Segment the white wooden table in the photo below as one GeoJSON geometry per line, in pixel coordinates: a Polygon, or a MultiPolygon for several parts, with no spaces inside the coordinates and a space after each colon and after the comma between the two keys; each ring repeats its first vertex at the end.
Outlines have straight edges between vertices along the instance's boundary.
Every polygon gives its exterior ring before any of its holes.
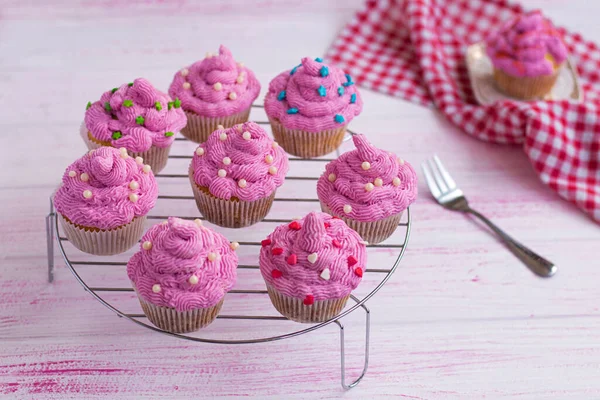
{"type": "MultiPolygon", "coordinates": [[[[4,0],[0,5],[0,76],[2,83],[0,122],[4,144],[0,149],[0,385],[1,398],[184,398],[252,396],[259,398],[357,398],[395,397],[411,399],[550,398],[600,399],[600,258],[597,253],[600,231],[585,215],[540,184],[520,147],[497,146],[476,141],[454,128],[435,111],[364,90],[364,111],[352,124],[352,129],[368,134],[373,143],[396,152],[415,166],[435,152],[443,159],[476,208],[561,268],[552,279],[537,279],[475,221],[435,205],[421,181],[419,201],[413,206],[413,232],[406,256],[390,282],[368,303],[373,315],[370,369],[361,384],[345,393],[340,386],[337,330],[332,326],[297,339],[250,346],[201,345],[168,338],[119,319],[82,290],[58,257],[55,283],[46,282],[46,248],[44,222],[49,197],[66,166],[85,151],[77,132],[87,103],[106,90],[141,75],[165,90],[176,70],[225,44],[258,75],[265,91],[271,78],[306,55],[320,56],[361,1],[320,2],[242,1],[179,2],[106,0],[76,3],[62,0],[39,2],[4,0]]],[[[599,3],[580,0],[538,0],[525,3],[531,7],[540,7],[559,24],[580,31],[588,38],[600,42],[599,3]]],[[[126,279],[124,271],[95,269],[88,272],[95,279],[126,279]]],[[[349,375],[357,373],[359,351],[350,349],[349,375]]],[[[350,344],[360,342],[360,325],[348,332],[350,344]]],[[[171,163],[167,172],[182,168],[182,164],[171,163]]],[[[289,194],[302,190],[286,183],[289,194]]]]}

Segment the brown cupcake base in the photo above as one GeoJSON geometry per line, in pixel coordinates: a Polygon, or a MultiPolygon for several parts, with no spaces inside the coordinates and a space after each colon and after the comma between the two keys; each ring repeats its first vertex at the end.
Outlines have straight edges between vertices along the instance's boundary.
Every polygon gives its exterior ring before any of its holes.
{"type": "Polygon", "coordinates": [[[205,142],[212,133],[217,129],[218,125],[228,128],[241,123],[247,122],[249,118],[250,108],[239,113],[230,116],[220,117],[209,117],[201,116],[189,111],[185,111],[187,118],[187,125],[181,131],[182,135],[194,142],[199,143],[205,142]]]}
{"type": "Polygon", "coordinates": [[[499,69],[494,68],[494,74],[493,74],[496,85],[501,91],[510,96],[519,99],[526,100],[530,100],[542,98],[549,94],[556,82],[559,72],[558,68],[555,68],[555,72],[550,75],[545,75],[537,77],[515,77],[510,75],[499,69]]]}
{"type": "Polygon", "coordinates": [[[303,323],[316,323],[326,321],[338,315],[344,308],[347,302],[349,295],[342,298],[319,301],[315,301],[312,305],[305,305],[303,299],[299,299],[287,296],[280,293],[275,289],[267,284],[267,290],[272,303],[279,313],[291,320],[303,323]]]}
{"type": "Polygon", "coordinates": [[[346,125],[336,129],[326,130],[319,132],[312,132],[297,130],[286,129],[277,119],[269,119],[272,129],[273,135],[275,139],[287,153],[304,158],[311,158],[325,155],[337,149],[341,144],[344,138],[346,130],[346,125]]]}

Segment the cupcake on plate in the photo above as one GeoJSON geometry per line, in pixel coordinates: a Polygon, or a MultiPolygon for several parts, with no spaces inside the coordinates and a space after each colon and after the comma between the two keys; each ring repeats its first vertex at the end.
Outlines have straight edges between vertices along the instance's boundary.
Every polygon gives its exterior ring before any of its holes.
{"type": "Polygon", "coordinates": [[[125,84],[104,93],[98,102],[88,103],[85,115],[85,120],[81,127],[81,135],[89,150],[107,146],[117,148],[126,148],[128,153],[133,157],[140,156],[157,173],[164,168],[167,162],[170,148],[175,138],[175,134],[186,125],[186,118],[179,99],[172,100],[168,95],[157,90],[146,79],[138,78],[132,83],[125,84]]]}
{"type": "Polygon", "coordinates": [[[417,177],[411,165],[389,152],[376,148],[369,143],[364,135],[354,135],[353,139],[356,149],[343,154],[337,159],[327,164],[325,171],[317,182],[317,192],[323,211],[342,219],[366,241],[373,244],[381,242],[393,234],[397,227],[404,210],[417,199],[417,177]]]}
{"type": "Polygon", "coordinates": [[[95,255],[111,255],[121,253],[134,246],[142,235],[147,213],[154,207],[158,194],[158,187],[149,165],[145,165],[141,157],[133,158],[129,156],[124,148],[101,147],[88,153],[69,166],[64,173],[61,186],[55,194],[54,203],[60,221],[66,236],[73,245],[80,250],[95,255]]]}
{"type": "Polygon", "coordinates": [[[362,110],[362,101],[355,84],[350,76],[335,66],[324,64],[320,58],[315,59],[303,58],[301,64],[288,71],[281,73],[270,82],[268,92],[265,99],[265,110],[270,121],[274,137],[288,153],[304,158],[317,157],[330,153],[339,147],[344,137],[347,126],[362,110]]]}
{"type": "Polygon", "coordinates": [[[277,188],[283,184],[288,168],[287,155],[267,134],[259,125],[253,122],[248,122],[226,129],[219,129],[212,133],[208,140],[197,148],[190,165],[189,175],[194,195],[198,208],[207,220],[222,227],[237,228],[251,225],[263,219],[271,208],[277,188]]]}
{"type": "Polygon", "coordinates": [[[342,311],[351,293],[361,281],[366,264],[366,247],[360,236],[341,220],[320,212],[311,212],[302,219],[278,226],[262,243],[260,254],[260,270],[265,281],[270,298],[274,306],[283,316],[298,322],[321,322],[331,319],[342,311]]]}
{"type": "Polygon", "coordinates": [[[163,330],[174,333],[181,333],[195,331],[212,323],[222,307],[225,295],[235,285],[238,260],[235,250],[239,245],[235,242],[231,243],[223,236],[203,226],[200,220],[188,221],[169,216],[169,220],[154,226],[143,236],[139,251],[132,256],[127,265],[127,273],[137,294],[144,313],[153,324],[163,330]]]}
{"type": "Polygon", "coordinates": [[[505,23],[499,31],[493,33],[486,41],[486,51],[492,62],[494,69],[494,79],[497,86],[508,95],[520,99],[526,100],[544,97],[549,94],[557,79],[560,69],[567,59],[568,54],[561,35],[553,26],[551,22],[543,17],[540,11],[533,11],[525,14],[520,15],[505,23]]]}
{"type": "Polygon", "coordinates": [[[260,84],[253,72],[241,63],[236,63],[231,52],[222,44],[219,49],[219,54],[208,53],[204,59],[184,68],[177,72],[169,89],[171,96],[179,98],[188,119],[187,126],[182,130],[182,134],[192,141],[199,143],[205,142],[210,134],[217,129],[218,125],[228,128],[234,125],[248,121],[251,105],[258,96],[260,89],[260,84]]]}

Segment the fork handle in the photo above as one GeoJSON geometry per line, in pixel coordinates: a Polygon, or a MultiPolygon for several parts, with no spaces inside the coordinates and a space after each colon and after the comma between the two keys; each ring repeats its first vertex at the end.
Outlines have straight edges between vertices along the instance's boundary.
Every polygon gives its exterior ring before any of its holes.
{"type": "Polygon", "coordinates": [[[477,211],[469,207],[467,212],[477,217],[482,221],[502,239],[510,251],[528,267],[533,272],[539,276],[544,277],[550,277],[556,272],[557,268],[554,264],[531,250],[512,238],[486,217],[477,211]]]}

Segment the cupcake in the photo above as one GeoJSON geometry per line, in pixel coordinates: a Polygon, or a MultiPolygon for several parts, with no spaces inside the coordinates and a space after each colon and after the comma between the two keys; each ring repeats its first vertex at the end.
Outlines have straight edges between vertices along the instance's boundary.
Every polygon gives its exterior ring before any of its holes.
{"type": "Polygon", "coordinates": [[[265,109],[271,125],[274,137],[288,153],[305,158],[322,156],[333,151],[339,147],[344,137],[347,125],[362,111],[362,101],[355,84],[350,76],[334,66],[324,64],[320,58],[315,59],[303,58],[302,63],[290,70],[280,74],[271,81],[265,100],[265,109]]]}
{"type": "Polygon", "coordinates": [[[539,11],[534,11],[518,16],[504,24],[500,30],[492,34],[486,41],[486,51],[492,62],[494,69],[494,80],[499,89],[514,98],[526,100],[544,97],[549,94],[557,79],[561,67],[567,58],[567,50],[560,34],[553,26],[549,20],[545,19],[539,11]]]}
{"type": "Polygon", "coordinates": [[[118,148],[126,148],[128,153],[133,157],[142,157],[149,166],[157,173],[165,167],[168,159],[168,155],[176,133],[186,125],[186,117],[181,108],[181,101],[177,98],[173,101],[168,95],[156,90],[146,79],[140,78],[131,83],[125,84],[104,93],[99,101],[88,103],[84,122],[81,127],[81,135],[90,150],[106,146],[118,148]]]}
{"type": "Polygon", "coordinates": [[[317,182],[317,192],[323,211],[342,219],[365,240],[373,244],[381,242],[393,234],[397,227],[403,212],[417,198],[417,180],[415,172],[409,164],[391,153],[374,147],[367,140],[364,135],[354,135],[353,139],[356,149],[343,154],[337,159],[327,164],[325,171],[317,182]]]}
{"type": "Polygon", "coordinates": [[[127,265],[127,273],[137,294],[144,313],[153,324],[163,330],[174,333],[181,333],[195,331],[212,323],[222,307],[225,295],[235,285],[238,260],[235,250],[239,243],[231,243],[222,235],[202,226],[201,220],[189,221],[171,217],[167,221],[154,226],[143,236],[139,251],[132,256],[127,265]]]}
{"type": "Polygon", "coordinates": [[[366,264],[366,247],[358,234],[347,226],[342,220],[321,212],[312,212],[305,217],[277,227],[262,243],[260,254],[260,270],[265,281],[270,298],[275,308],[284,316],[294,321],[311,323],[326,321],[338,315],[343,309],[351,293],[360,283],[366,264]]]}
{"type": "Polygon", "coordinates": [[[158,194],[158,187],[149,165],[144,165],[142,157],[131,158],[123,147],[119,150],[112,147],[102,147],[88,153],[69,166],[64,173],[61,186],[55,194],[54,203],[60,221],[66,236],[75,247],[84,252],[96,255],[111,255],[121,253],[134,246],[142,235],[147,213],[154,207],[158,194]]]}
{"type": "Polygon", "coordinates": [[[234,125],[248,121],[251,105],[258,96],[260,89],[260,85],[253,72],[240,63],[236,63],[231,53],[226,47],[221,45],[219,49],[219,54],[207,54],[206,58],[191,65],[177,72],[169,89],[171,96],[179,98],[188,120],[187,126],[181,131],[183,135],[194,142],[201,143],[205,142],[210,134],[221,125],[228,128],[234,125]]]}
{"type": "Polygon", "coordinates": [[[288,168],[287,155],[267,134],[259,125],[253,122],[247,122],[227,129],[219,129],[212,133],[206,142],[197,148],[190,165],[189,175],[194,195],[198,208],[207,220],[220,226],[232,228],[246,227],[262,220],[269,211],[274,200],[276,189],[283,184],[288,168]]]}

